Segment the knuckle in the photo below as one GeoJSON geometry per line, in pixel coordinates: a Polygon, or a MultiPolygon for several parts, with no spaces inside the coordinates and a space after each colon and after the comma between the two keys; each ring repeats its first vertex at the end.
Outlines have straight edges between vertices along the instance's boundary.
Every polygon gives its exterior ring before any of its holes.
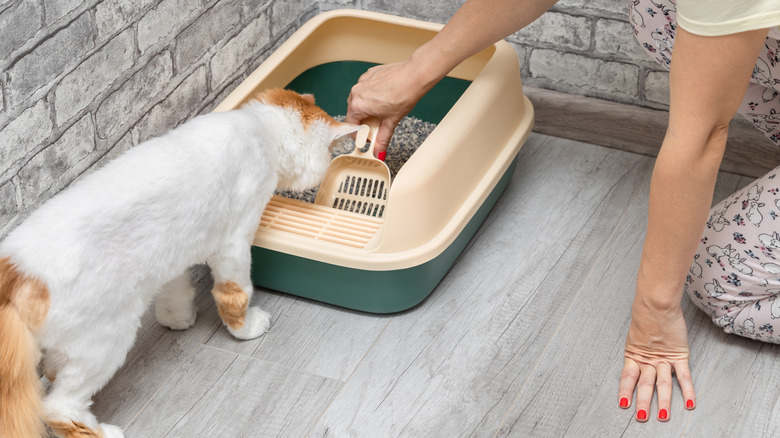
{"type": "Polygon", "coordinates": [[[621,374],[621,378],[630,378],[635,380],[639,378],[640,374],[639,370],[637,369],[623,369],[622,373],[621,374]]]}

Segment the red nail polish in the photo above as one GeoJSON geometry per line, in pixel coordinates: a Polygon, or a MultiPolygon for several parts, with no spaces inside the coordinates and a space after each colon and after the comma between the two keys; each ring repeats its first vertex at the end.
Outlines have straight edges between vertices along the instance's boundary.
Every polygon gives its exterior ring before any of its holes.
{"type": "Polygon", "coordinates": [[[629,405],[629,400],[625,397],[624,397],[620,399],[619,406],[622,408],[627,408],[629,405]]]}
{"type": "Polygon", "coordinates": [[[668,417],[668,412],[666,409],[662,409],[659,411],[658,418],[661,420],[666,420],[668,417]]]}
{"type": "Polygon", "coordinates": [[[644,410],[639,410],[637,413],[637,419],[640,420],[646,420],[647,418],[647,412],[644,410]]]}
{"type": "Polygon", "coordinates": [[[686,407],[689,409],[693,408],[694,406],[693,400],[689,399],[686,403],[686,407]]]}
{"type": "Polygon", "coordinates": [[[377,153],[377,158],[382,161],[385,161],[386,155],[386,151],[381,151],[377,153]]]}

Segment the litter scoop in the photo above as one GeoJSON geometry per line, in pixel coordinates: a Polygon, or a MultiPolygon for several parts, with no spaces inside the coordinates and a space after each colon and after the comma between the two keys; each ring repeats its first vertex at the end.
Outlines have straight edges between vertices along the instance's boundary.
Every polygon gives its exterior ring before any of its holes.
{"type": "Polygon", "coordinates": [[[326,206],[379,218],[383,217],[387,201],[387,195],[391,180],[391,173],[385,162],[374,157],[374,147],[379,124],[378,119],[373,118],[366,121],[356,135],[355,148],[352,153],[339,156],[332,161],[317,193],[315,204],[326,206]],[[370,134],[370,144],[366,151],[361,152],[364,146],[370,134]]]}

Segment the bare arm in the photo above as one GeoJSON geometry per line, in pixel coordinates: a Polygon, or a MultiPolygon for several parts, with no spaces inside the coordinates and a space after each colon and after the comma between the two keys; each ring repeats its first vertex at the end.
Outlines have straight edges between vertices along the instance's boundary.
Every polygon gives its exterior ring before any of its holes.
{"type": "Polygon", "coordinates": [[[377,139],[376,152],[385,150],[395,127],[403,116],[409,113],[418,100],[451,70],[468,57],[522,28],[535,20],[558,0],[468,0],[459,9],[441,31],[427,43],[416,50],[408,60],[399,63],[377,66],[367,71],[353,88],[348,100],[347,123],[358,123],[370,116],[378,117],[381,123],[377,139]]]}
{"type": "Polygon", "coordinates": [[[640,421],[648,418],[653,392],[657,387],[659,412],[665,410],[667,418],[658,417],[663,421],[669,418],[672,388],[672,371],[676,373],[688,409],[695,407],[695,395],[688,365],[689,354],[686,328],[680,305],[684,282],[709,212],[715,182],[727,139],[728,125],[744,97],[755,62],[767,34],[766,29],[716,37],[704,37],[691,34],[680,28],[676,38],[670,73],[670,101],[669,126],[653,172],[650,193],[647,232],[638,274],[631,324],[626,342],[625,360],[618,398],[631,400],[635,386],[637,391],[637,413],[644,410],[645,418],[637,417],[640,421]]]}

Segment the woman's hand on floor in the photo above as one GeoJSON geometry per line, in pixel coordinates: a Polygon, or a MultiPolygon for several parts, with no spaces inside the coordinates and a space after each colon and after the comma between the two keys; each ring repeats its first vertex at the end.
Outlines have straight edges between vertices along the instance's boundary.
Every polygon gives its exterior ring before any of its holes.
{"type": "Polygon", "coordinates": [[[636,299],[632,308],[632,318],[626,341],[624,365],[620,380],[619,393],[619,407],[626,409],[630,406],[636,388],[636,420],[642,422],[648,421],[650,414],[650,407],[654,390],[658,391],[658,412],[656,416],[659,421],[666,421],[670,420],[672,388],[672,375],[676,374],[683,396],[686,409],[693,409],[696,403],[694,390],[689,367],[689,351],[686,326],[680,306],[669,309],[653,309],[636,299]]]}

